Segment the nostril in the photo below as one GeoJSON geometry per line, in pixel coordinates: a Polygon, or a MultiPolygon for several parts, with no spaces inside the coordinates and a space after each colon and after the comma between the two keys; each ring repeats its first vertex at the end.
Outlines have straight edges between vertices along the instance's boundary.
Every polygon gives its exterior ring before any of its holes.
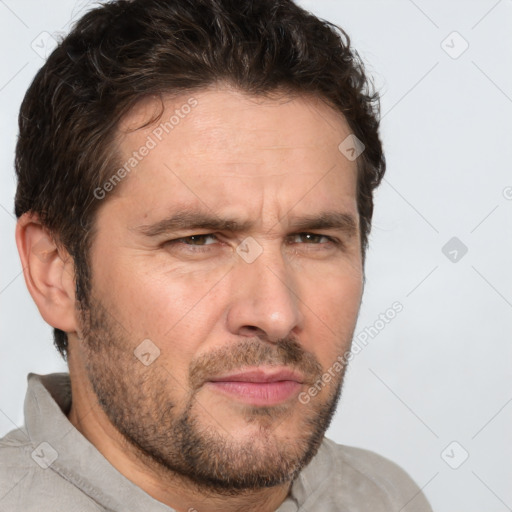
{"type": "Polygon", "coordinates": [[[255,326],[249,325],[245,326],[244,326],[240,329],[239,334],[241,335],[252,336],[250,337],[265,335],[265,333],[262,329],[255,326]]]}

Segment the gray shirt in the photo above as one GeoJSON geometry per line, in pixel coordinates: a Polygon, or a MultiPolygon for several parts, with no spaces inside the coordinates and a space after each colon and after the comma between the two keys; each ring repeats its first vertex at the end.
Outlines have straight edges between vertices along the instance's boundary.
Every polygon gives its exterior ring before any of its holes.
{"type": "MultiPolygon", "coordinates": [[[[23,428],[12,431],[0,440],[0,512],[24,511],[79,512],[105,511],[126,512],[144,511],[173,512],[172,508],[156,500],[117,471],[103,456],[69,421],[66,416],[71,404],[71,391],[69,374],[61,373],[42,376],[30,373],[28,377],[28,388],[24,404],[25,424],[23,428]]],[[[293,483],[290,494],[276,512],[432,512],[422,492],[405,472],[392,462],[370,451],[341,445],[325,438],[317,454],[293,483]]]]}

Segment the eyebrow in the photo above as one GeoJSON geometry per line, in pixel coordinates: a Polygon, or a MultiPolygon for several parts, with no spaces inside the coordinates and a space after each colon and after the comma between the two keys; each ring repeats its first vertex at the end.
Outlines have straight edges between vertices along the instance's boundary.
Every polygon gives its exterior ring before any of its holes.
{"type": "MultiPolygon", "coordinates": [[[[253,221],[240,222],[234,219],[218,217],[207,213],[190,211],[177,213],[169,217],[151,224],[143,224],[130,229],[148,237],[157,237],[164,234],[182,230],[191,230],[198,229],[215,231],[240,232],[247,232],[254,225],[253,221]]],[[[293,218],[290,223],[290,230],[301,231],[325,229],[337,229],[342,231],[349,237],[356,236],[358,224],[352,214],[334,211],[327,211],[314,215],[309,215],[293,218]]]]}

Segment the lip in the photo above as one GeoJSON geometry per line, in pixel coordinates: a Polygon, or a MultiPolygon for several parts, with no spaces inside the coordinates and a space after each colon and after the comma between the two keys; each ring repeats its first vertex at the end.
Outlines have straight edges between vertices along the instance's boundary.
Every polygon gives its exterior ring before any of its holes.
{"type": "Polygon", "coordinates": [[[268,406],[280,404],[286,401],[297,395],[302,387],[304,380],[301,374],[295,371],[284,368],[259,368],[255,369],[249,369],[242,372],[216,377],[211,379],[206,383],[208,387],[230,398],[255,406],[268,406]]]}
{"type": "Polygon", "coordinates": [[[240,382],[263,383],[268,383],[282,381],[293,381],[301,384],[305,381],[303,377],[299,372],[286,368],[266,368],[261,367],[257,368],[253,368],[240,372],[234,374],[230,374],[209,379],[209,382],[240,382]]]}

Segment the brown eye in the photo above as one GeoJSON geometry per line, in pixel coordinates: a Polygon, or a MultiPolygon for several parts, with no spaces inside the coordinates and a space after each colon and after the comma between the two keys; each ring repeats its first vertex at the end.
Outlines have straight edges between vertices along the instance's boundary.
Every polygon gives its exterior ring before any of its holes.
{"type": "Polygon", "coordinates": [[[299,233],[292,236],[294,243],[306,243],[319,244],[332,242],[334,241],[331,237],[324,235],[312,233],[299,233]]]}
{"type": "Polygon", "coordinates": [[[178,250],[192,252],[208,252],[214,249],[218,241],[217,237],[212,234],[200,234],[198,235],[193,235],[170,240],[164,243],[164,246],[172,250],[178,250]]]}
{"type": "Polygon", "coordinates": [[[215,236],[210,234],[204,234],[200,235],[194,235],[187,237],[181,238],[174,241],[176,242],[180,242],[186,245],[197,245],[195,246],[211,245],[211,243],[206,243],[207,239],[212,239],[216,240],[215,236]]]}

